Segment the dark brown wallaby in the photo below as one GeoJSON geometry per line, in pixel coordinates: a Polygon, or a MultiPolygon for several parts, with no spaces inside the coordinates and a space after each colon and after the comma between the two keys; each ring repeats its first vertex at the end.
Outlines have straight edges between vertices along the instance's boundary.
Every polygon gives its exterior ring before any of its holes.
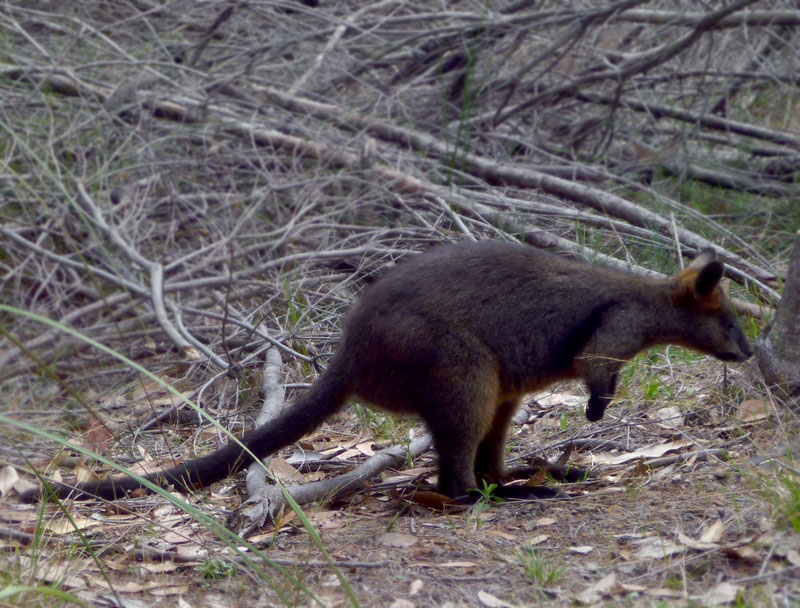
{"type": "MultiPolygon", "coordinates": [[[[439,457],[439,489],[445,496],[462,497],[482,479],[501,481],[508,476],[504,466],[504,443],[507,427],[523,395],[561,380],[582,379],[591,391],[585,414],[590,421],[600,420],[614,393],[617,375],[624,362],[642,350],[657,344],[680,344],[727,361],[745,361],[753,352],[719,283],[725,269],[711,249],[703,251],[688,268],[668,279],[645,278],[570,261],[517,244],[485,242],[442,246],[403,262],[369,287],[350,313],[340,346],[322,377],[293,405],[277,419],[243,438],[243,444],[259,459],[300,439],[342,407],[351,395],[388,411],[420,415],[432,432],[439,457]]],[[[157,485],[195,488],[207,486],[250,464],[253,457],[233,442],[212,454],[148,476],[157,485]]],[[[74,487],[53,483],[52,488],[60,496],[83,493],[104,498],[119,497],[141,485],[131,478],[111,478],[74,487]]],[[[26,500],[37,499],[39,490],[23,495],[26,500]]]]}

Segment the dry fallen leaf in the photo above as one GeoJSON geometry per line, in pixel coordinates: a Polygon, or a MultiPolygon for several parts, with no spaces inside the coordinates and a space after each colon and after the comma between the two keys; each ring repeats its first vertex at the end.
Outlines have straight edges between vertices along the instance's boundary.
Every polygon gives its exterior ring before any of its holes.
{"type": "Polygon", "coordinates": [[[373,442],[372,440],[360,443],[356,447],[357,451],[366,456],[371,456],[375,454],[373,447],[373,442]]]}
{"type": "Polygon", "coordinates": [[[659,559],[667,557],[675,553],[683,551],[681,547],[670,541],[662,539],[658,537],[649,537],[636,542],[640,547],[633,553],[633,557],[640,559],[659,559]]]}
{"type": "Polygon", "coordinates": [[[542,534],[532,537],[527,541],[529,545],[537,545],[542,543],[549,539],[551,536],[542,534]]]}
{"type": "Polygon", "coordinates": [[[87,581],[91,587],[103,589],[111,589],[113,584],[113,588],[116,592],[131,593],[141,593],[145,591],[157,589],[163,587],[163,583],[159,581],[116,581],[110,582],[104,578],[99,576],[88,576],[87,581]]]}
{"type": "Polygon", "coordinates": [[[769,413],[769,405],[766,401],[758,399],[749,399],[742,401],[739,407],[739,417],[744,423],[766,418],[769,413]]]}
{"type": "Polygon", "coordinates": [[[186,560],[190,560],[193,562],[200,562],[208,558],[208,550],[195,543],[185,543],[181,544],[175,545],[175,552],[186,564],[186,560]]]}
{"type": "Polygon", "coordinates": [[[421,491],[417,491],[410,497],[411,501],[418,505],[435,510],[442,510],[453,507],[465,509],[468,507],[442,494],[435,492],[421,491]]]}
{"type": "Polygon", "coordinates": [[[531,399],[542,406],[546,407],[559,405],[578,406],[582,405],[585,401],[585,397],[573,393],[569,391],[561,392],[545,391],[545,392],[534,394],[531,399]]]}
{"type": "Polygon", "coordinates": [[[420,579],[415,579],[410,586],[409,592],[408,596],[412,597],[421,591],[424,585],[423,581],[420,579]]]}
{"type": "Polygon", "coordinates": [[[98,480],[99,479],[95,472],[91,469],[81,460],[74,468],[74,472],[76,476],[76,481],[80,483],[85,483],[98,480]]]}
{"type": "Polygon", "coordinates": [[[0,496],[4,496],[14,485],[19,480],[19,476],[15,468],[11,466],[5,466],[0,472],[0,496]]]}
{"type": "MultiPolygon", "coordinates": [[[[317,528],[325,530],[332,530],[339,529],[344,525],[345,517],[341,511],[328,510],[310,513],[309,518],[317,528]]],[[[292,509],[287,509],[286,512],[287,517],[289,513],[294,513],[292,509]]]]}
{"type": "Polygon", "coordinates": [[[90,415],[88,423],[88,428],[84,436],[83,445],[100,455],[104,455],[113,438],[113,435],[102,421],[95,417],[90,415]]]}
{"type": "Polygon", "coordinates": [[[635,451],[616,455],[608,454],[598,454],[593,456],[593,459],[596,464],[620,464],[641,458],[655,458],[663,456],[670,452],[677,451],[694,444],[687,440],[678,440],[674,441],[648,446],[635,451]]]}
{"type": "Polygon", "coordinates": [[[273,475],[283,483],[303,481],[303,475],[283,458],[279,456],[273,456],[269,464],[269,468],[273,475]]]}
{"type": "Polygon", "coordinates": [[[685,598],[686,594],[682,591],[678,591],[666,588],[654,588],[641,585],[623,583],[619,585],[620,589],[629,592],[644,593],[651,597],[662,598],[685,598]]]}
{"type": "Polygon", "coordinates": [[[149,593],[153,595],[159,596],[178,595],[182,595],[187,593],[189,589],[189,584],[185,585],[160,586],[149,590],[149,593]]]}
{"type": "Polygon", "coordinates": [[[494,529],[495,530],[487,530],[486,534],[510,541],[515,541],[518,539],[517,535],[511,534],[502,530],[498,530],[494,529]]]}
{"type": "Polygon", "coordinates": [[[66,534],[73,532],[77,529],[84,530],[91,527],[102,525],[103,521],[90,517],[84,517],[73,515],[71,522],[65,517],[63,517],[45,522],[44,527],[50,532],[57,535],[66,534]]]}
{"type": "Polygon", "coordinates": [[[616,586],[616,578],[613,572],[587,588],[574,598],[580,603],[585,604],[593,604],[601,600],[603,595],[610,593],[616,586]]]}
{"type": "Polygon", "coordinates": [[[705,543],[718,543],[722,539],[723,529],[723,524],[721,520],[718,520],[706,529],[701,536],[699,540],[705,543]]]}
{"type": "Polygon", "coordinates": [[[514,606],[503,600],[487,592],[480,590],[478,593],[478,597],[482,604],[490,608],[514,608],[514,606]]]}
{"type": "Polygon", "coordinates": [[[684,424],[684,418],[679,408],[672,406],[657,409],[656,415],[662,426],[669,428],[677,428],[684,424]]]}
{"type": "Polygon", "coordinates": [[[381,534],[377,537],[377,541],[381,544],[388,547],[404,548],[414,546],[417,541],[417,537],[410,534],[391,532],[381,534]]]}
{"type": "Polygon", "coordinates": [[[740,547],[723,547],[720,549],[723,554],[732,559],[740,560],[752,564],[759,564],[762,560],[761,554],[750,546],[742,546],[740,547]]]}
{"type": "Polygon", "coordinates": [[[691,538],[681,532],[678,532],[678,541],[683,545],[692,549],[699,550],[707,550],[716,548],[719,546],[716,543],[699,541],[691,538]]]}
{"type": "Polygon", "coordinates": [[[190,542],[195,535],[194,531],[188,526],[180,526],[182,527],[165,532],[158,537],[161,542],[172,544],[178,544],[190,542]]]}
{"type": "Polygon", "coordinates": [[[697,599],[701,600],[704,604],[713,605],[727,604],[735,601],[741,588],[728,582],[722,582],[717,585],[706,593],[701,595],[697,599]]]}

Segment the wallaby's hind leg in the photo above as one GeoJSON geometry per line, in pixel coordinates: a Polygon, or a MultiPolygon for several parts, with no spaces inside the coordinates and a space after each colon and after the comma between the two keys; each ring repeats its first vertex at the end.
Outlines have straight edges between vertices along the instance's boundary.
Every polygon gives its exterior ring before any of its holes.
{"type": "Polygon", "coordinates": [[[475,463],[475,474],[478,479],[484,478],[493,482],[500,483],[506,478],[505,463],[505,445],[507,433],[511,420],[519,405],[519,399],[512,399],[500,403],[495,412],[490,429],[483,438],[478,448],[475,463]]]}
{"type": "MultiPolygon", "coordinates": [[[[432,432],[439,457],[439,491],[452,498],[461,498],[467,496],[467,491],[478,487],[475,472],[475,465],[479,443],[489,430],[492,420],[492,413],[496,393],[493,387],[471,380],[451,392],[439,393],[442,397],[423,414],[426,423],[432,432]]],[[[464,374],[457,377],[463,382],[464,374]]]]}
{"type": "Polygon", "coordinates": [[[467,491],[478,487],[475,472],[475,464],[480,442],[486,436],[492,424],[497,392],[497,376],[484,366],[469,371],[459,370],[446,374],[447,382],[439,385],[436,390],[430,392],[428,398],[434,400],[420,412],[433,435],[439,458],[439,491],[452,498],[461,498],[467,496],[467,491]]]}
{"type": "Polygon", "coordinates": [[[433,435],[439,458],[439,490],[451,498],[465,497],[468,489],[477,487],[475,476],[475,460],[479,444],[492,426],[499,391],[498,362],[492,352],[474,335],[432,322],[433,316],[396,314],[379,310],[375,315],[384,314],[379,323],[371,319],[357,319],[364,326],[358,341],[342,347],[351,347],[354,393],[372,404],[394,412],[413,412],[422,417],[433,435]]]}
{"type": "Polygon", "coordinates": [[[458,438],[458,429],[439,428],[432,431],[436,448],[439,455],[438,486],[439,492],[451,498],[458,499],[466,497],[469,489],[473,489],[477,487],[473,466],[478,441],[470,441],[458,438]]]}

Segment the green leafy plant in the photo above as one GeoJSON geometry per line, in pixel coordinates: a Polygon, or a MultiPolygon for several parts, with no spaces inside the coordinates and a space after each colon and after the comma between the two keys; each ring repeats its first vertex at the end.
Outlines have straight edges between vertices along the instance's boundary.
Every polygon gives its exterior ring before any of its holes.
{"type": "Polygon", "coordinates": [[[468,490],[471,492],[480,494],[480,500],[487,502],[497,502],[501,500],[494,494],[498,487],[498,484],[494,483],[489,483],[484,479],[482,482],[482,487],[468,490]]]}
{"type": "Polygon", "coordinates": [[[236,566],[232,563],[221,559],[213,558],[208,558],[200,565],[193,568],[202,578],[211,580],[231,577],[236,574],[237,570],[236,566]]]}
{"type": "Polygon", "coordinates": [[[482,480],[482,487],[468,490],[469,492],[479,494],[480,496],[477,502],[472,506],[471,512],[476,515],[490,508],[492,503],[503,502],[503,499],[495,494],[499,484],[493,483],[487,483],[486,480],[482,480]]]}

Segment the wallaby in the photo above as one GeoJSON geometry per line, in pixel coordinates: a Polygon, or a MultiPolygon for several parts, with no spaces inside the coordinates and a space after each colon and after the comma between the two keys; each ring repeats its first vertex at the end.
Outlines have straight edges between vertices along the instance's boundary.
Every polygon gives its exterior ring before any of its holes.
{"type": "MultiPolygon", "coordinates": [[[[349,314],[340,345],[321,378],[277,419],[244,437],[243,443],[258,459],[294,442],[318,426],[354,396],[375,407],[420,416],[431,430],[439,457],[439,492],[460,499],[483,478],[501,483],[507,476],[503,460],[506,431],[522,397],[560,380],[582,379],[591,391],[585,414],[590,421],[600,420],[613,396],[618,373],[624,362],[646,348],[660,344],[679,344],[727,361],[745,361],[753,351],[738,323],[736,315],[719,283],[725,269],[711,248],[703,251],[688,268],[667,279],[646,278],[568,260],[518,244],[495,242],[466,242],[438,247],[401,263],[367,288],[349,314]]],[[[147,476],[156,485],[197,488],[216,482],[248,465],[253,457],[233,442],[214,453],[147,476]]],[[[51,484],[58,496],[116,498],[141,485],[131,478],[111,478],[76,486],[51,484]]],[[[41,494],[35,489],[22,497],[33,501],[41,494]]]]}

